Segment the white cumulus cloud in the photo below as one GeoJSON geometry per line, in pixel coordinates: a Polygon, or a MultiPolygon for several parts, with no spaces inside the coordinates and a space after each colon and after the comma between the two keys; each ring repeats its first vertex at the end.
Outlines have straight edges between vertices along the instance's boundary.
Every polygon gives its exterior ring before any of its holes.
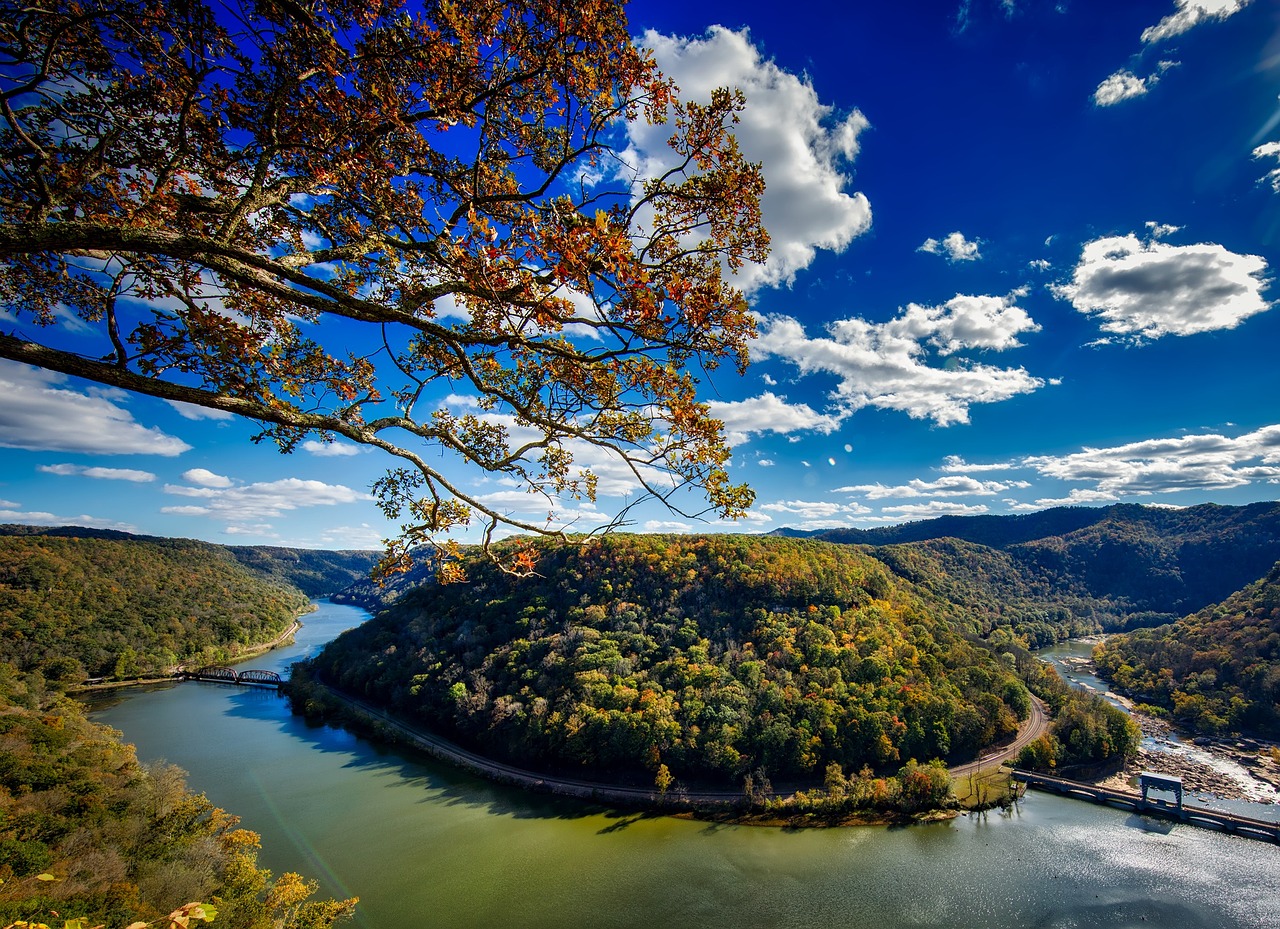
{"type": "Polygon", "coordinates": [[[1145,95],[1148,91],[1149,78],[1142,78],[1125,68],[1110,75],[1099,84],[1093,96],[1095,104],[1102,107],[1111,106],[1126,100],[1145,95]]]}
{"type": "Polygon", "coordinates": [[[1146,339],[1234,328],[1247,318],[1271,308],[1261,293],[1269,282],[1264,276],[1267,264],[1260,256],[1236,254],[1217,244],[1177,246],[1153,240],[1144,243],[1132,234],[1101,238],[1085,244],[1071,281],[1053,288],[1058,296],[1068,300],[1078,312],[1097,317],[1104,332],[1146,339]]]}
{"type": "Polygon", "coordinates": [[[802,403],[792,404],[770,392],[766,392],[760,396],[740,401],[710,401],[708,405],[711,415],[724,423],[725,435],[730,445],[741,445],[753,436],[767,432],[786,434],[799,431],[829,434],[836,430],[846,416],[839,414],[823,414],[802,403]]]}
{"type": "Polygon", "coordinates": [[[1144,440],[1105,448],[1086,447],[1081,451],[1061,456],[1034,456],[1024,459],[1023,464],[1046,476],[1066,481],[1090,484],[1096,500],[1110,500],[1122,495],[1144,495],[1190,490],[1202,491],[1231,489],[1260,481],[1280,484],[1280,425],[1272,425],[1235,437],[1214,433],[1144,440]]]}
{"type": "Polygon", "coordinates": [[[231,487],[234,483],[229,477],[223,476],[202,468],[193,468],[184,472],[182,478],[189,483],[205,488],[213,488],[218,489],[231,487]]]}
{"type": "MultiPolygon", "coordinates": [[[[737,32],[715,25],[701,38],[676,37],[648,31],[639,43],[653,50],[659,68],[679,86],[683,100],[706,101],[718,86],[742,89],[747,103],[733,132],[747,160],[761,163],[767,187],[762,202],[763,221],[771,236],[771,253],[765,265],[747,267],[738,275],[738,284],[748,291],[763,286],[792,282],[796,273],[811,264],[819,248],[839,252],[871,225],[871,205],[861,192],[848,193],[849,169],[859,149],[859,136],[869,123],[857,109],[842,115],[820,101],[812,84],[762,58],[745,29],[737,32]]],[[[630,148],[624,156],[644,177],[653,177],[676,165],[676,154],[666,145],[670,127],[644,125],[640,121],[630,124],[630,148]]]]}
{"type": "Polygon", "coordinates": [[[968,240],[960,231],[954,231],[940,240],[931,237],[926,239],[922,245],[918,247],[917,251],[943,256],[950,262],[969,261],[980,259],[980,240],[968,240]]]}
{"type": "Polygon", "coordinates": [[[1038,330],[1038,325],[1009,297],[975,297],[959,295],[941,306],[908,305],[897,318],[878,325],[856,317],[829,324],[826,337],[810,337],[800,322],[788,316],[772,316],[761,319],[759,337],[752,349],[754,359],[777,357],[795,364],[803,374],[825,372],[839,379],[832,398],[839,408],[851,411],[867,406],[904,411],[913,418],[928,418],[941,425],[968,422],[971,404],[1003,401],[1042,387],[1045,382],[1022,369],[1000,368],[953,356],[965,349],[1002,350],[1018,346],[1017,335],[1038,330]],[[933,365],[930,349],[944,361],[933,365]]]}
{"type": "Polygon", "coordinates": [[[1184,33],[1196,26],[1211,20],[1224,20],[1248,6],[1251,0],[1176,0],[1176,11],[1165,17],[1156,25],[1146,28],[1141,35],[1142,42],[1146,44],[1157,43],[1184,33]]]}
{"type": "Polygon", "coordinates": [[[8,361],[0,361],[0,393],[5,399],[0,405],[0,446],[30,450],[99,454],[152,454],[167,457],[178,456],[192,447],[157,428],[144,427],[135,421],[131,413],[117,402],[127,397],[122,392],[106,389],[86,388],[83,392],[65,386],[68,379],[61,375],[8,361]]]}

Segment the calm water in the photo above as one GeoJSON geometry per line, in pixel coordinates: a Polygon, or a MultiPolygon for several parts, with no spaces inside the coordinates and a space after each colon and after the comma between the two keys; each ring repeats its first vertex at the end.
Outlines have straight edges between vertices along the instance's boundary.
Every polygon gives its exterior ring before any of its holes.
{"type": "MultiPolygon", "coordinates": [[[[1145,820],[1130,813],[1032,793],[1011,816],[966,817],[932,826],[791,831],[628,816],[497,787],[419,758],[377,748],[336,730],[309,727],[272,693],[196,683],[148,692],[136,692],[93,716],[123,731],[145,759],[164,758],[190,771],[190,783],[263,836],[262,863],[276,871],[295,870],[319,881],[325,894],[361,896],[357,924],[372,929],[431,927],[538,929],[821,927],[892,929],[896,927],[1274,927],[1280,925],[1280,846],[1145,820]]],[[[247,667],[282,669],[365,616],[360,610],[321,603],[293,647],[247,663],[247,667]]]]}

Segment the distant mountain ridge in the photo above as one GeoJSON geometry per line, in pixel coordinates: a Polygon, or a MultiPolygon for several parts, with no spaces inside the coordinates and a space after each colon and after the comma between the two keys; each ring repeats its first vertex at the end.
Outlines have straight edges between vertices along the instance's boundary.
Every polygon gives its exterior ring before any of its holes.
{"type": "Polygon", "coordinates": [[[170,544],[177,542],[189,542],[227,551],[242,565],[262,575],[292,585],[311,598],[330,596],[356,584],[368,581],[382,552],[369,550],[330,550],[269,546],[232,546],[199,541],[130,533],[126,531],[72,526],[46,527],[15,524],[0,524],[0,536],[40,536],[170,544]]]}
{"type": "Polygon", "coordinates": [[[824,530],[802,530],[785,527],[773,530],[770,534],[852,544],[882,545],[952,538],[997,548],[1064,535],[1108,521],[1143,523],[1161,529],[1193,523],[1212,523],[1216,514],[1225,520],[1254,519],[1280,515],[1280,502],[1270,501],[1237,506],[1208,503],[1182,508],[1136,504],[1114,504],[1103,507],[1057,507],[1026,514],[959,516],[945,516],[893,525],[863,529],[850,527],[824,530]]]}
{"type": "Polygon", "coordinates": [[[828,530],[808,536],[826,541],[863,545],[901,575],[968,609],[980,635],[1005,624],[1033,645],[1044,645],[1063,634],[1163,624],[1222,600],[1266,574],[1280,558],[1280,503],[1270,502],[1241,506],[1203,505],[1181,509],[1124,504],[1098,508],[1057,508],[1032,514],[1008,516],[946,517],[889,527],[828,530]]]}

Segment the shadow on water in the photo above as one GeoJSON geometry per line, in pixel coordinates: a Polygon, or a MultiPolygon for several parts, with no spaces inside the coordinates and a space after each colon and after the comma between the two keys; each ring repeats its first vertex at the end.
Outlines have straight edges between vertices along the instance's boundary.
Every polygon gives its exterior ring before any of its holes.
{"type": "Polygon", "coordinates": [[[1162,835],[1169,835],[1177,824],[1176,821],[1146,817],[1133,813],[1125,819],[1125,825],[1130,828],[1149,833],[1154,833],[1162,835]]]}
{"type": "Polygon", "coordinates": [[[316,722],[292,713],[286,697],[264,689],[240,689],[218,684],[188,684],[227,692],[228,716],[274,724],[281,736],[297,741],[304,749],[319,753],[348,755],[344,769],[390,774],[387,786],[405,783],[423,791],[419,802],[473,808],[490,814],[518,819],[573,820],[602,816],[619,819],[622,828],[648,816],[644,811],[549,795],[495,783],[447,764],[410,745],[380,742],[338,724],[316,722]]]}
{"type": "Polygon", "coordinates": [[[660,817],[662,814],[650,811],[646,812],[628,814],[616,811],[610,811],[604,815],[611,817],[617,817],[616,821],[596,831],[598,835],[606,835],[621,831],[641,821],[660,817]]]}

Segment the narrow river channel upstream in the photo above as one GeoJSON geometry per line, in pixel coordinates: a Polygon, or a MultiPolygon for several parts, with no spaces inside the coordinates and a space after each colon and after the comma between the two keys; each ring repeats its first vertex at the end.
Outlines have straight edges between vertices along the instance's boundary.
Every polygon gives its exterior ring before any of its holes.
{"type": "MultiPolygon", "coordinates": [[[[319,882],[324,895],[361,897],[354,925],[374,929],[682,929],[968,927],[1245,927],[1263,929],[1280,926],[1280,846],[1142,818],[1132,813],[1031,791],[1009,814],[989,813],[924,826],[789,830],[638,816],[496,786],[409,753],[380,748],[336,729],[308,726],[272,691],[188,683],[124,693],[94,709],[92,718],[121,730],[144,760],[164,759],[189,771],[189,783],[262,836],[261,863],[278,873],[292,869],[319,882]]],[[[295,645],[247,662],[244,667],[281,671],[368,616],[362,610],[323,602],[304,621],[295,645]]]]}

